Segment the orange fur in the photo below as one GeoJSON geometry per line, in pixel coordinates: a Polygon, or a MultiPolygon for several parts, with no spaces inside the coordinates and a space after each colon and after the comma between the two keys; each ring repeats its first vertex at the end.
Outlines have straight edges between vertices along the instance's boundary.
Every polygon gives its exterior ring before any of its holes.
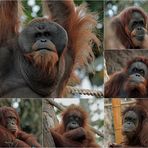
{"type": "Polygon", "coordinates": [[[98,45],[98,49],[99,47],[99,40],[93,32],[93,30],[95,27],[97,23],[95,18],[92,13],[88,12],[86,5],[82,5],[78,7],[77,7],[75,11],[72,13],[71,14],[67,20],[67,22],[65,25],[65,29],[67,30],[69,38],[69,49],[71,49],[74,51],[75,55],[74,68],[80,67],[85,65],[85,66],[89,64],[90,60],[94,60],[94,55],[92,49],[92,47],[94,43],[98,45]]]}
{"type": "Polygon", "coordinates": [[[22,13],[22,7],[21,2],[17,1],[2,1],[4,0],[0,1],[0,18],[2,21],[0,23],[0,29],[1,27],[0,36],[0,45],[3,44],[5,44],[7,41],[8,40],[12,38],[16,35],[18,34],[19,28],[20,23],[19,18],[22,13]]]}
{"type": "Polygon", "coordinates": [[[139,57],[135,57],[127,63],[127,66],[120,71],[116,72],[111,75],[109,80],[105,83],[105,96],[106,98],[115,97],[121,97],[120,95],[122,94],[120,93],[124,91],[128,94],[124,94],[126,96],[121,96],[124,97],[134,97],[129,94],[127,93],[130,93],[132,89],[137,89],[141,98],[146,96],[148,95],[147,93],[148,87],[147,80],[148,82],[147,77],[144,82],[138,83],[136,85],[136,82],[131,82],[131,79],[129,73],[128,75],[128,71],[132,64],[136,62],[141,62],[148,66],[148,59],[146,57],[142,56],[137,56],[139,57]]]}
{"type": "Polygon", "coordinates": [[[40,53],[40,51],[36,51],[34,52],[30,52],[32,53],[25,54],[25,58],[26,56],[29,60],[31,62],[35,65],[34,66],[38,67],[44,74],[48,74],[53,73],[52,75],[55,75],[56,73],[56,68],[55,68],[57,63],[59,59],[57,53],[53,52],[40,53]]]}
{"type": "Polygon", "coordinates": [[[68,38],[69,40],[68,45],[68,49],[72,51],[71,52],[75,54],[75,65],[80,66],[88,65],[89,61],[94,59],[94,56],[92,51],[92,47],[94,43],[99,47],[99,40],[93,32],[95,27],[97,23],[96,18],[95,18],[93,13],[90,12],[89,13],[85,3],[77,7],[74,4],[72,0],[70,0],[68,1],[56,2],[57,5],[57,9],[61,9],[62,15],[61,13],[61,17],[59,12],[60,10],[57,13],[55,9],[54,11],[54,2],[45,1],[43,2],[44,12],[49,16],[48,18],[58,23],[62,26],[64,27],[68,34],[68,38]],[[61,7],[63,6],[63,8],[61,8],[61,7]],[[62,17],[62,22],[61,20],[62,17]]]}
{"type": "MultiPolygon", "coordinates": [[[[114,34],[116,37],[119,42],[120,40],[120,42],[125,49],[141,49],[146,45],[144,44],[143,46],[143,42],[138,41],[134,38],[133,37],[134,32],[131,32],[129,29],[129,23],[132,17],[132,14],[135,12],[137,12],[141,14],[144,20],[144,26],[145,34],[147,34],[147,27],[148,19],[147,14],[142,8],[135,6],[130,6],[132,7],[128,7],[123,10],[116,16],[112,19],[111,24],[111,29],[113,29],[114,34]]],[[[117,47],[114,48],[117,49],[117,47]]],[[[109,49],[111,49],[110,47],[109,49]]]]}
{"type": "MultiPolygon", "coordinates": [[[[68,36],[68,46],[64,50],[61,57],[59,58],[53,53],[45,55],[42,55],[42,53],[36,52],[25,54],[25,55],[34,65],[39,67],[45,74],[50,73],[56,75],[58,78],[54,81],[56,81],[55,92],[52,93],[55,94],[59,97],[61,97],[64,89],[67,84],[69,80],[73,80],[73,73],[76,69],[85,66],[89,66],[90,62],[94,60],[94,55],[92,49],[94,43],[99,46],[99,40],[93,32],[96,24],[96,19],[93,14],[87,11],[86,5],[82,5],[77,8],[72,0],[54,1],[46,0],[48,1],[43,1],[48,12],[49,19],[56,22],[62,26],[67,32],[68,36]]],[[[4,28],[0,32],[1,35],[0,40],[0,44],[12,38],[18,34],[20,21],[19,20],[19,16],[21,12],[19,9],[21,8],[19,1],[0,1],[0,18],[4,21],[0,24],[0,28],[4,28]]]]}
{"type": "Polygon", "coordinates": [[[74,53],[74,62],[72,71],[70,76],[68,80],[68,84],[70,84],[73,80],[74,71],[78,68],[81,68],[88,67],[91,62],[94,61],[94,54],[92,50],[93,45],[94,43],[97,44],[99,50],[99,46],[100,42],[99,40],[93,32],[94,29],[97,23],[95,18],[93,14],[89,12],[88,11],[86,5],[84,4],[85,5],[81,5],[75,9],[75,10],[69,17],[67,21],[69,22],[65,25],[65,29],[67,30],[69,39],[69,50],[74,53]]]}
{"type": "Polygon", "coordinates": [[[18,114],[14,108],[10,107],[2,106],[4,107],[0,107],[0,136],[1,134],[0,142],[0,146],[3,147],[29,147],[27,148],[32,147],[41,147],[41,146],[36,140],[34,136],[25,132],[21,130],[20,125],[20,119],[18,114]],[[8,127],[8,117],[12,117],[11,116],[16,118],[16,125],[18,128],[18,129],[14,134],[8,127]]]}
{"type": "Polygon", "coordinates": [[[61,115],[62,115],[62,121],[60,125],[58,126],[60,127],[55,130],[62,134],[66,131],[65,130],[64,123],[63,122],[66,117],[70,114],[73,113],[74,114],[75,113],[81,116],[83,121],[84,122],[83,127],[88,129],[89,125],[88,127],[88,113],[87,115],[86,111],[83,110],[80,106],[74,105],[70,105],[68,108],[63,111],[61,115]]]}
{"type": "Polygon", "coordinates": [[[142,83],[135,85],[137,84],[130,82],[128,79],[127,82],[125,84],[124,88],[126,92],[131,92],[131,91],[136,89],[137,91],[138,89],[138,93],[139,91],[141,98],[143,96],[144,98],[147,93],[147,83],[146,79],[143,83],[141,82],[142,83]]]}
{"type": "Polygon", "coordinates": [[[66,119],[68,115],[74,114],[80,116],[83,122],[82,128],[83,127],[86,133],[86,138],[81,144],[85,147],[94,147],[99,148],[99,146],[96,142],[94,133],[91,130],[89,126],[88,119],[88,113],[81,107],[77,105],[71,104],[73,105],[71,105],[66,109],[62,112],[62,122],[53,129],[53,131],[54,131],[62,135],[65,133],[65,128],[64,123],[63,123],[65,119],[66,119]]]}
{"type": "Polygon", "coordinates": [[[58,24],[59,24],[64,27],[64,26],[68,21],[67,22],[67,17],[68,17],[72,14],[73,14],[75,10],[75,6],[73,1],[71,0],[64,0],[62,1],[43,1],[43,13],[48,16],[49,19],[53,21],[58,22],[58,24]],[[59,11],[61,12],[63,13],[59,13],[59,11]],[[56,8],[55,6],[56,4],[56,8]]]}
{"type": "Polygon", "coordinates": [[[64,0],[66,1],[60,1],[56,2],[50,1],[45,1],[43,2],[44,6],[43,5],[44,10],[49,17],[48,18],[60,24],[67,31],[68,37],[68,44],[67,51],[68,55],[72,56],[72,62],[74,62],[70,64],[70,67],[66,67],[70,72],[69,76],[66,81],[69,81],[70,84],[72,79],[73,81],[73,73],[77,68],[81,68],[85,66],[89,66],[90,62],[94,61],[94,55],[92,49],[93,45],[95,44],[99,47],[99,40],[93,32],[95,27],[97,23],[96,19],[92,13],[88,12],[86,5],[87,4],[82,4],[81,6],[77,7],[75,6],[73,0],[68,0],[70,1],[64,0]]]}

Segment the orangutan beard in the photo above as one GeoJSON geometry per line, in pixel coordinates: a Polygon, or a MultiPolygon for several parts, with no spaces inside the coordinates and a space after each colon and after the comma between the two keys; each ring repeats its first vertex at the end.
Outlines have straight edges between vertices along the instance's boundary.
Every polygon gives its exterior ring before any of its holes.
{"type": "Polygon", "coordinates": [[[57,54],[56,52],[42,51],[44,52],[40,51],[36,51],[29,53],[25,54],[25,57],[36,67],[40,69],[43,73],[43,74],[47,74],[47,75],[51,73],[53,73],[53,76],[56,71],[57,73],[57,70],[55,70],[56,66],[56,65],[59,59],[57,54]]]}

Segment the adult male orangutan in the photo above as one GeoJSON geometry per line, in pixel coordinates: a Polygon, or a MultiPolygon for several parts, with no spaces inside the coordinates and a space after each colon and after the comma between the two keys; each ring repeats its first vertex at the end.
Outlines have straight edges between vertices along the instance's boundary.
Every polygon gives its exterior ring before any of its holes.
{"type": "Polygon", "coordinates": [[[46,6],[46,10],[48,18],[38,18],[33,20],[19,33],[19,17],[20,1],[0,1],[0,16],[1,20],[0,24],[1,28],[0,33],[0,85],[0,97],[32,97],[36,98],[43,97],[61,97],[66,86],[66,85],[73,74],[74,69],[79,65],[87,65],[94,57],[92,49],[92,44],[94,43],[98,44],[99,42],[96,36],[92,32],[93,29],[96,23],[96,21],[93,15],[87,12],[85,7],[83,6],[76,8],[73,1],[63,0],[65,1],[44,1],[44,9],[46,6]],[[50,14],[47,12],[50,11],[50,14]]]}

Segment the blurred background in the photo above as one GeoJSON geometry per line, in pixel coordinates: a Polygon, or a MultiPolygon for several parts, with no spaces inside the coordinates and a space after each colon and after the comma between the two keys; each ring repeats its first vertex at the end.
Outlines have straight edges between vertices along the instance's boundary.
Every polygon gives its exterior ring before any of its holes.
{"type": "MultiPolygon", "coordinates": [[[[98,22],[95,30],[94,30],[97,36],[100,40],[100,48],[99,50],[94,46],[93,50],[95,55],[96,59],[92,64],[87,70],[81,69],[77,69],[76,72],[80,80],[80,84],[77,85],[78,88],[92,89],[96,89],[102,91],[103,91],[103,74],[104,76],[103,69],[103,34],[104,26],[103,22],[104,16],[104,3],[102,0],[97,1],[83,0],[76,0],[74,1],[76,5],[77,6],[83,3],[87,3],[87,5],[89,9],[89,11],[94,12],[96,15],[97,13],[97,18],[98,22]],[[93,66],[93,73],[91,72],[90,71],[91,68],[91,71],[93,66]]],[[[21,17],[22,21],[24,25],[26,24],[34,18],[38,17],[42,17],[42,5],[41,0],[24,0],[22,1],[24,8],[24,16],[21,17]]],[[[77,95],[75,96],[69,96],[72,97],[87,97],[89,96],[77,95]]],[[[61,11],[60,13],[62,13],[61,11]]]]}
{"type": "MultiPolygon", "coordinates": [[[[65,107],[67,107],[72,104],[80,105],[89,115],[89,121],[90,125],[98,131],[101,131],[99,132],[103,133],[104,127],[104,99],[80,99],[76,98],[72,99],[68,98],[69,99],[65,99],[61,98],[63,99],[54,99],[54,101],[61,105],[65,107]]],[[[103,145],[103,138],[97,135],[96,134],[97,143],[101,146],[103,145]]],[[[55,106],[54,109],[56,113],[58,120],[61,121],[61,116],[59,111],[55,106]]]]}
{"type": "Polygon", "coordinates": [[[105,19],[109,19],[118,14],[125,8],[129,7],[130,6],[138,6],[143,8],[145,12],[146,11],[147,13],[148,7],[148,1],[146,0],[128,0],[124,1],[120,0],[105,0],[105,19]]]}
{"type": "Polygon", "coordinates": [[[42,143],[42,100],[40,99],[23,99],[19,98],[3,99],[1,97],[0,102],[0,107],[5,106],[13,107],[18,112],[20,119],[20,126],[22,130],[28,133],[30,133],[34,135],[37,139],[37,140],[41,145],[42,143]]]}

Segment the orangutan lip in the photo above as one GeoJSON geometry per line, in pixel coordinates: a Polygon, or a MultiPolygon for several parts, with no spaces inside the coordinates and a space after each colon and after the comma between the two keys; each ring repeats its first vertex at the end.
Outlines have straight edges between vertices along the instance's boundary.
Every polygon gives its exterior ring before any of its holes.
{"type": "Polygon", "coordinates": [[[142,35],[138,35],[137,37],[144,37],[143,33],[142,35]]]}
{"type": "Polygon", "coordinates": [[[143,37],[145,35],[142,34],[140,35],[133,35],[133,37],[143,37]]]}
{"type": "Polygon", "coordinates": [[[79,127],[74,127],[72,128],[71,126],[70,130],[74,130],[75,129],[79,127]]]}
{"type": "Polygon", "coordinates": [[[132,133],[129,131],[124,131],[124,133],[128,134],[132,133]]]}
{"type": "Polygon", "coordinates": [[[142,41],[143,41],[144,37],[144,35],[142,34],[140,35],[134,35],[133,38],[134,36],[137,40],[142,41]]]}
{"type": "Polygon", "coordinates": [[[18,129],[15,128],[11,128],[11,131],[14,132],[18,129]]]}
{"type": "Polygon", "coordinates": [[[38,51],[46,50],[49,51],[53,51],[54,53],[54,50],[47,48],[40,48],[35,51],[38,51]]]}

